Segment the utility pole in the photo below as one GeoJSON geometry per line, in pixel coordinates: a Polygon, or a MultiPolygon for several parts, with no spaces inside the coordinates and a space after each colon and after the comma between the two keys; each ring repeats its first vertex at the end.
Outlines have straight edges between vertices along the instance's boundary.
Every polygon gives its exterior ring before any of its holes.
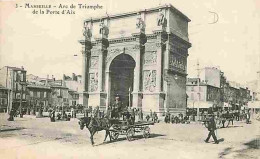
{"type": "Polygon", "coordinates": [[[197,86],[198,90],[197,88],[198,94],[197,92],[198,97],[198,101],[197,116],[197,120],[199,120],[199,111],[200,103],[199,105],[200,101],[200,71],[199,64],[199,60],[197,60],[197,86]]]}
{"type": "Polygon", "coordinates": [[[20,102],[20,107],[19,108],[20,114],[20,118],[23,118],[22,105],[23,89],[23,86],[20,81],[21,89],[20,102]]]}

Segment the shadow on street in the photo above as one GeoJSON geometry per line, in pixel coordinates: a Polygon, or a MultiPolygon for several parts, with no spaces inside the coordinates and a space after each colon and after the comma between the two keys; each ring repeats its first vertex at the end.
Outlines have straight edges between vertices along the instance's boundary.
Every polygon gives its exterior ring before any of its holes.
{"type": "MultiPolygon", "coordinates": [[[[105,142],[95,145],[96,146],[104,145],[111,144],[117,142],[119,142],[127,140],[126,137],[121,137],[123,138],[118,138],[117,140],[113,140],[111,141],[105,142]]],[[[132,141],[129,142],[132,142],[136,140],[145,139],[143,136],[144,135],[138,135],[134,136],[132,141]]],[[[150,137],[147,139],[152,138],[154,138],[164,136],[166,135],[158,134],[150,134],[150,137]]],[[[122,134],[121,136],[123,136],[122,134]]]]}

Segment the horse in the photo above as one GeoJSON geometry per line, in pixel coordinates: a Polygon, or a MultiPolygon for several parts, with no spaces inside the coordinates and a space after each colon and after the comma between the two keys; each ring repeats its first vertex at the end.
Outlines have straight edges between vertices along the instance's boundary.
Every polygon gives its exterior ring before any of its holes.
{"type": "Polygon", "coordinates": [[[111,126],[111,125],[108,118],[100,118],[86,117],[82,117],[81,119],[80,117],[78,124],[79,122],[80,128],[82,131],[86,125],[86,129],[87,127],[91,135],[90,137],[91,141],[91,144],[94,145],[94,142],[93,137],[96,132],[104,130],[106,131],[106,133],[104,141],[106,141],[107,136],[109,135],[109,137],[111,142],[111,136],[109,130],[109,129],[111,126]]]}

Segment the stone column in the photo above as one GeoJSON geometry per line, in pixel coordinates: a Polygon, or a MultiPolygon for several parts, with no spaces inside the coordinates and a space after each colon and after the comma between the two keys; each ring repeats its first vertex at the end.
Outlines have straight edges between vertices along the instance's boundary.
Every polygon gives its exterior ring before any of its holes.
{"type": "Polygon", "coordinates": [[[105,89],[107,93],[106,103],[106,107],[107,109],[110,103],[110,92],[111,82],[110,78],[111,79],[109,70],[107,73],[106,71],[106,78],[105,76],[106,80],[105,85],[105,89]]]}
{"type": "Polygon", "coordinates": [[[88,107],[88,90],[89,80],[88,82],[89,76],[88,78],[89,72],[90,61],[92,45],[91,41],[92,33],[92,22],[84,22],[84,28],[83,32],[84,40],[82,40],[79,42],[83,45],[82,50],[82,62],[83,66],[82,73],[83,91],[83,105],[84,107],[88,107]]]}
{"type": "Polygon", "coordinates": [[[88,82],[89,76],[88,78],[89,72],[89,67],[90,57],[91,51],[86,49],[84,48],[86,47],[83,47],[84,49],[82,53],[82,61],[83,67],[82,71],[83,70],[82,74],[83,90],[83,106],[88,107],[88,90],[89,80],[88,82]]]}
{"type": "Polygon", "coordinates": [[[136,53],[136,64],[134,72],[134,85],[133,92],[139,92],[140,90],[140,77],[141,69],[140,71],[141,65],[140,66],[141,60],[140,58],[142,57],[140,56],[141,52],[139,51],[137,52],[136,53]]]}
{"type": "Polygon", "coordinates": [[[134,72],[134,88],[132,93],[133,95],[133,99],[132,106],[136,108],[138,107],[141,108],[142,106],[142,94],[141,90],[142,80],[142,64],[143,54],[145,50],[145,43],[147,42],[147,38],[145,34],[145,13],[143,12],[141,12],[137,18],[137,22],[136,25],[137,29],[137,33],[134,33],[133,36],[136,37],[137,45],[139,45],[139,49],[141,49],[137,52],[136,53],[136,64],[134,72]]]}
{"type": "Polygon", "coordinates": [[[162,91],[161,87],[162,89],[162,72],[163,74],[162,69],[163,71],[162,62],[162,58],[163,50],[166,44],[167,38],[167,33],[165,31],[161,30],[157,30],[153,32],[155,33],[154,34],[158,35],[157,36],[157,40],[156,44],[157,50],[157,61],[156,78],[156,92],[160,93],[162,91]]]}
{"type": "Polygon", "coordinates": [[[162,72],[162,45],[160,40],[158,40],[156,44],[157,48],[157,65],[156,69],[157,67],[156,72],[156,92],[161,92],[161,84],[162,80],[161,82],[162,72]]]}
{"type": "Polygon", "coordinates": [[[98,92],[102,92],[103,90],[103,60],[104,62],[103,57],[103,52],[101,49],[101,52],[99,54],[99,60],[98,65],[99,63],[98,69],[99,67],[98,72],[98,92]]]}
{"type": "Polygon", "coordinates": [[[104,91],[104,85],[103,85],[105,81],[104,82],[105,78],[103,78],[108,76],[105,76],[105,71],[104,73],[105,67],[104,69],[105,63],[105,59],[107,55],[107,48],[109,47],[109,43],[108,38],[109,32],[108,23],[108,19],[102,19],[100,23],[100,27],[99,31],[100,35],[99,47],[101,51],[99,53],[99,58],[98,75],[98,93],[99,102],[98,104],[103,111],[108,104],[108,93],[107,95],[104,91]]]}

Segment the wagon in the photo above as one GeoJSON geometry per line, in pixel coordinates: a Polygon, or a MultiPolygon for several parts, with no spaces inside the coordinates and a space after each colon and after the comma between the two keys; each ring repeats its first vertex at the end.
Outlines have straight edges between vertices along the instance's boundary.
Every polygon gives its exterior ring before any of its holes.
{"type": "Polygon", "coordinates": [[[142,121],[136,122],[133,124],[129,124],[125,121],[117,120],[115,120],[110,122],[113,123],[110,129],[109,129],[111,136],[112,140],[117,140],[120,134],[121,135],[126,135],[126,137],[128,141],[132,141],[135,134],[136,133],[141,133],[145,139],[150,137],[150,125],[154,125],[154,122],[150,122],[142,121]]]}

